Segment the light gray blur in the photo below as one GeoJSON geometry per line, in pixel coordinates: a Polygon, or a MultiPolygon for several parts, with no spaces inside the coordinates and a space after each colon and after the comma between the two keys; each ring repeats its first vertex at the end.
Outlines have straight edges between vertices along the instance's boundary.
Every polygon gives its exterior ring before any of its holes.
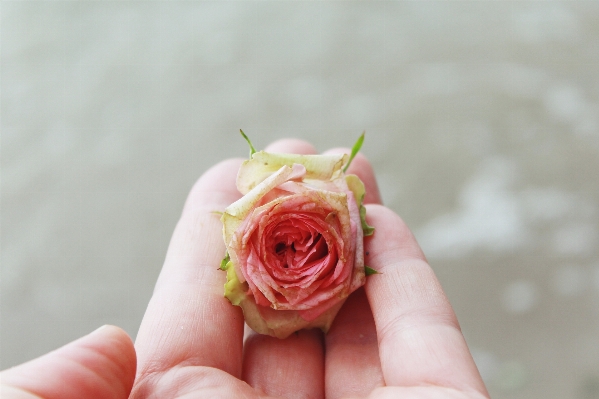
{"type": "Polygon", "coordinates": [[[247,156],[247,146],[237,132],[242,127],[260,149],[276,138],[292,136],[311,141],[319,150],[352,144],[364,129],[367,135],[363,150],[375,167],[386,204],[399,213],[413,229],[453,304],[481,372],[494,398],[599,398],[599,1],[491,2],[447,1],[407,2],[1,2],[1,301],[1,368],[5,368],[47,352],[106,323],[119,325],[135,336],[188,190],[204,170],[223,158],[247,156]]]}

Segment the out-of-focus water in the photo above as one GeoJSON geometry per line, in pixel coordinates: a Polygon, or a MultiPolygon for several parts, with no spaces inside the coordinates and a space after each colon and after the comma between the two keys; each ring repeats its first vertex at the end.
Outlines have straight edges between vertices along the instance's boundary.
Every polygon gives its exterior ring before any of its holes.
{"type": "Polygon", "coordinates": [[[121,325],[134,337],[160,269],[170,237],[189,187],[206,168],[223,158],[247,155],[246,143],[237,135],[241,127],[260,148],[277,138],[292,136],[309,140],[321,150],[336,146],[350,146],[364,129],[368,134],[363,150],[376,169],[385,202],[411,225],[453,304],[481,372],[494,398],[598,398],[599,390],[599,5],[597,1],[501,2],[441,1],[413,2],[266,2],[1,2],[1,368],[9,367],[53,349],[106,323],[121,325]]]}

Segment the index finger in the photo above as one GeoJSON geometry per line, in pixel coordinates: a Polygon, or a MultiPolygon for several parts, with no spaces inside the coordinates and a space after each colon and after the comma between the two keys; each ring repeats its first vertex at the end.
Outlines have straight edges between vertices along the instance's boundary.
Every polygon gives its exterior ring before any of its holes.
{"type": "Polygon", "coordinates": [[[240,197],[235,184],[236,175],[242,160],[233,159],[219,163],[207,171],[194,186],[188,197],[180,219],[174,231],[163,267],[137,336],[136,345],[138,357],[138,381],[142,381],[150,374],[163,372],[179,365],[211,366],[222,370],[240,378],[243,329],[243,316],[239,307],[231,306],[223,294],[225,275],[218,267],[226,252],[222,237],[222,226],[218,213],[240,197]]]}
{"type": "Polygon", "coordinates": [[[487,393],[460,329],[456,316],[434,273],[428,264],[416,240],[405,224],[394,212],[380,205],[368,205],[367,215],[370,224],[374,225],[376,233],[366,241],[366,250],[369,255],[370,266],[381,273],[368,277],[365,289],[374,315],[379,344],[379,351],[385,382],[387,386],[413,386],[432,385],[487,393]]]}

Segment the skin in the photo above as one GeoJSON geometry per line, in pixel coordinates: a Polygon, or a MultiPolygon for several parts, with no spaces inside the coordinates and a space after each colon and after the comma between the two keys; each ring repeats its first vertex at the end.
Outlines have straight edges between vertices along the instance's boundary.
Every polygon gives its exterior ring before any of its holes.
{"type": "MultiPolygon", "coordinates": [[[[376,228],[375,234],[365,240],[366,264],[382,273],[368,278],[365,286],[350,296],[326,336],[315,330],[301,331],[284,340],[244,331],[243,316],[239,307],[231,306],[223,296],[224,273],[218,269],[224,249],[219,218],[213,211],[221,210],[240,197],[234,185],[236,173],[242,160],[236,159],[221,162],[206,172],[193,187],[171,241],[164,265],[140,328],[134,347],[129,337],[117,327],[107,326],[44,356],[1,373],[1,398],[7,398],[171,398],[360,398],[489,398],[488,394],[470,354],[455,315],[438,281],[410,230],[396,214],[382,205],[373,170],[366,158],[359,154],[347,171],[358,175],[365,184],[368,222],[376,228]]],[[[308,154],[317,153],[310,143],[286,138],[271,144],[266,151],[308,154]]],[[[350,152],[345,147],[328,152],[350,152]]]]}

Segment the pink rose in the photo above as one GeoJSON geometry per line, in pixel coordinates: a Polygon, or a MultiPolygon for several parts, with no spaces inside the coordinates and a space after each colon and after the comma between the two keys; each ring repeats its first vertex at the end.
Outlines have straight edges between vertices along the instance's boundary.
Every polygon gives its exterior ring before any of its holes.
{"type": "Polygon", "coordinates": [[[257,152],[241,166],[237,179],[237,187],[244,196],[226,209],[222,217],[224,238],[228,253],[221,267],[228,272],[224,295],[234,304],[242,307],[247,324],[256,332],[283,338],[300,329],[317,327],[327,331],[338,311],[349,294],[364,284],[365,276],[363,249],[363,228],[364,210],[361,203],[364,195],[364,186],[357,176],[344,174],[342,168],[348,161],[348,155],[300,155],[257,152]]]}

